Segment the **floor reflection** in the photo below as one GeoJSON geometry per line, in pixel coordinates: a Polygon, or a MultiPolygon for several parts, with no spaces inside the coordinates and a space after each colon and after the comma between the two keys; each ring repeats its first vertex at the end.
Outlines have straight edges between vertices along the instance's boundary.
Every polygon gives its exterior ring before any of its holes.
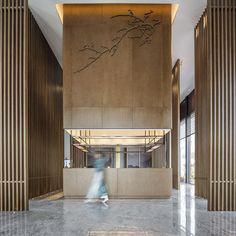
{"type": "Polygon", "coordinates": [[[180,191],[178,191],[178,203],[180,210],[180,226],[187,236],[188,235],[195,235],[195,229],[196,225],[195,218],[196,218],[195,211],[195,203],[194,190],[194,186],[192,185],[181,184],[180,187],[180,191]]]}
{"type": "Polygon", "coordinates": [[[236,213],[232,212],[208,212],[206,200],[194,197],[194,186],[190,185],[181,185],[180,191],[173,190],[173,198],[163,200],[159,199],[153,200],[111,200],[108,207],[100,203],[85,204],[82,200],[61,200],[47,201],[43,200],[30,202],[30,211],[23,213],[0,213],[0,235],[67,235],[86,235],[92,231],[118,231],[141,232],[148,232],[148,235],[162,235],[166,236],[181,235],[193,235],[206,236],[211,235],[236,236],[236,213]]]}

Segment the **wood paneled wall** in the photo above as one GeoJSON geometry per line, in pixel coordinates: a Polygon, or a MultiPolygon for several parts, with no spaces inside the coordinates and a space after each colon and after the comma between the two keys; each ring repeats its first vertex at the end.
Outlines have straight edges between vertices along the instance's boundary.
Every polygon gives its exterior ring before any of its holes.
{"type": "Polygon", "coordinates": [[[0,125],[0,211],[15,211],[28,209],[28,197],[33,197],[62,188],[63,150],[63,121],[62,92],[62,71],[51,50],[31,14],[29,15],[27,0],[2,0],[0,3],[0,57],[0,125]]]}
{"type": "MultiPolygon", "coordinates": [[[[158,128],[170,129],[172,125],[171,117],[171,68],[171,4],[65,4],[63,8],[63,66],[64,98],[64,128],[137,128],[158,128]],[[130,26],[129,11],[140,19],[145,18],[145,24],[130,26]],[[107,54],[103,51],[105,47],[114,48],[114,43],[120,36],[121,42],[116,46],[117,52],[113,54],[112,50],[107,54]],[[143,46],[143,39],[141,31],[151,35],[146,38],[149,42],[143,46]],[[149,28],[155,20],[161,20],[159,25],[149,28]],[[94,59],[94,57],[98,58],[95,63],[90,64],[94,59]],[[92,45],[93,49],[82,50],[92,45]],[[91,65],[81,71],[84,65],[91,65]],[[127,17],[116,17],[125,14],[127,17]],[[146,19],[145,14],[151,14],[146,19]],[[146,26],[150,29],[144,30],[146,26]]],[[[143,20],[137,20],[135,24],[139,24],[143,20]]]]}
{"type": "Polygon", "coordinates": [[[28,66],[27,49],[27,33],[28,29],[27,25],[28,11],[27,0],[1,0],[0,3],[0,211],[28,210],[28,197],[27,188],[28,184],[27,167],[27,132],[28,128],[27,121],[27,71],[28,66]]]}
{"type": "Polygon", "coordinates": [[[179,189],[180,182],[179,169],[179,136],[180,116],[180,60],[177,60],[177,61],[172,71],[172,120],[171,141],[171,157],[173,180],[173,188],[178,189],[179,189]]]}
{"type": "Polygon", "coordinates": [[[165,168],[167,167],[166,148],[166,144],[161,145],[158,149],[157,149],[152,152],[152,168],[165,168]]]}
{"type": "Polygon", "coordinates": [[[196,162],[197,186],[196,193],[199,195],[207,196],[208,200],[208,210],[225,210],[229,211],[236,210],[236,157],[235,153],[236,139],[236,122],[235,118],[236,106],[236,20],[236,2],[233,0],[209,0],[206,12],[205,12],[195,30],[196,60],[196,121],[196,145],[197,151],[196,162]]]}
{"type": "Polygon", "coordinates": [[[62,189],[62,180],[64,144],[63,117],[63,109],[62,78],[62,70],[40,29],[31,13],[29,13],[29,100],[28,108],[29,110],[29,190],[29,198],[35,197],[57,190],[62,189]]]}

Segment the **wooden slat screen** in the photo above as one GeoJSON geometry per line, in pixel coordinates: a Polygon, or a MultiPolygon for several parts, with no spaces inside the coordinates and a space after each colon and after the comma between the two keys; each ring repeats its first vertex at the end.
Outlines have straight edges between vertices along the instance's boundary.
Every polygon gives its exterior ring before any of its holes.
{"type": "Polygon", "coordinates": [[[72,145],[71,149],[72,151],[72,157],[73,163],[72,161],[73,168],[84,168],[86,165],[83,151],[82,151],[78,148],[72,145]]]}
{"type": "Polygon", "coordinates": [[[179,189],[180,182],[179,169],[179,136],[180,116],[180,60],[177,60],[177,61],[172,71],[172,119],[173,125],[172,123],[171,140],[171,158],[173,174],[173,188],[178,189],[179,189]]]}
{"type": "Polygon", "coordinates": [[[31,12],[29,10],[29,18],[28,22],[29,28],[29,76],[28,109],[29,123],[28,127],[29,137],[29,151],[28,155],[29,163],[29,199],[43,195],[58,190],[62,190],[63,176],[64,143],[63,118],[63,109],[62,78],[62,69],[46,40],[31,12]]]}
{"type": "Polygon", "coordinates": [[[208,197],[208,209],[216,211],[224,210],[225,211],[236,211],[236,157],[235,153],[236,139],[236,123],[235,119],[236,105],[236,32],[236,21],[235,17],[236,13],[236,0],[209,0],[206,12],[201,19],[195,30],[196,44],[196,96],[197,100],[196,121],[196,145],[197,151],[196,162],[199,162],[196,166],[196,173],[202,173],[197,180],[196,191],[199,196],[203,195],[208,197]],[[204,176],[204,179],[199,179],[204,176]]]}
{"type": "Polygon", "coordinates": [[[195,195],[203,198],[207,198],[208,186],[209,162],[209,131],[210,121],[209,119],[210,111],[209,109],[210,105],[208,97],[209,93],[209,81],[207,71],[207,63],[208,59],[207,54],[207,29],[208,25],[206,24],[207,14],[205,11],[195,30],[195,102],[196,100],[195,109],[195,140],[196,144],[195,147],[195,195]]]}
{"type": "Polygon", "coordinates": [[[0,88],[0,172],[0,211],[28,210],[27,173],[27,106],[27,68],[28,64],[27,47],[28,43],[27,37],[28,25],[27,27],[28,7],[26,0],[0,0],[0,7],[0,88]]]}

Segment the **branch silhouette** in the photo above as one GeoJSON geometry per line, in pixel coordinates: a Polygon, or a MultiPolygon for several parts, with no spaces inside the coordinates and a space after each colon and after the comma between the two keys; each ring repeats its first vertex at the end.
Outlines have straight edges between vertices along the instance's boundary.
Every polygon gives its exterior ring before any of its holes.
{"type": "Polygon", "coordinates": [[[151,38],[155,31],[157,26],[161,23],[158,19],[152,17],[153,11],[146,12],[142,18],[135,15],[132,10],[128,10],[128,13],[124,14],[120,14],[112,16],[111,19],[120,18],[128,18],[127,26],[118,30],[116,36],[112,40],[113,44],[111,47],[101,46],[95,49],[93,43],[90,45],[86,45],[78,51],[83,52],[89,52],[95,55],[88,57],[88,63],[86,64],[73,73],[79,73],[86,69],[97,61],[103,56],[107,54],[114,56],[116,53],[120,45],[125,38],[133,39],[134,40],[138,40],[139,44],[139,48],[146,44],[150,44],[152,39],[151,38]]]}

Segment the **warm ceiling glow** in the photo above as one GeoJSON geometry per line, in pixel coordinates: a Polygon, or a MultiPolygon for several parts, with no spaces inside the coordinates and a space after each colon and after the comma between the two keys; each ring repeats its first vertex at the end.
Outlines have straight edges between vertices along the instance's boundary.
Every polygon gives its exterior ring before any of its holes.
{"type": "Polygon", "coordinates": [[[179,7],[179,4],[172,4],[172,25],[174,21],[179,7]]]}
{"type": "MultiPolygon", "coordinates": [[[[179,4],[170,4],[172,9],[171,11],[172,11],[171,13],[172,23],[174,22],[179,6],[179,4]]],[[[59,16],[62,23],[63,25],[63,4],[56,4],[56,8],[59,16]]],[[[161,4],[154,4],[157,5],[163,5],[161,4]]]]}
{"type": "Polygon", "coordinates": [[[99,129],[83,130],[79,130],[75,129],[71,130],[65,130],[82,145],[89,146],[113,146],[117,145],[132,146],[130,145],[146,146],[153,145],[154,142],[158,142],[165,134],[169,132],[169,130],[161,130],[155,129],[155,130],[131,129],[99,129]]]}
{"type": "Polygon", "coordinates": [[[61,21],[63,24],[63,4],[56,4],[56,8],[61,21]]]}

